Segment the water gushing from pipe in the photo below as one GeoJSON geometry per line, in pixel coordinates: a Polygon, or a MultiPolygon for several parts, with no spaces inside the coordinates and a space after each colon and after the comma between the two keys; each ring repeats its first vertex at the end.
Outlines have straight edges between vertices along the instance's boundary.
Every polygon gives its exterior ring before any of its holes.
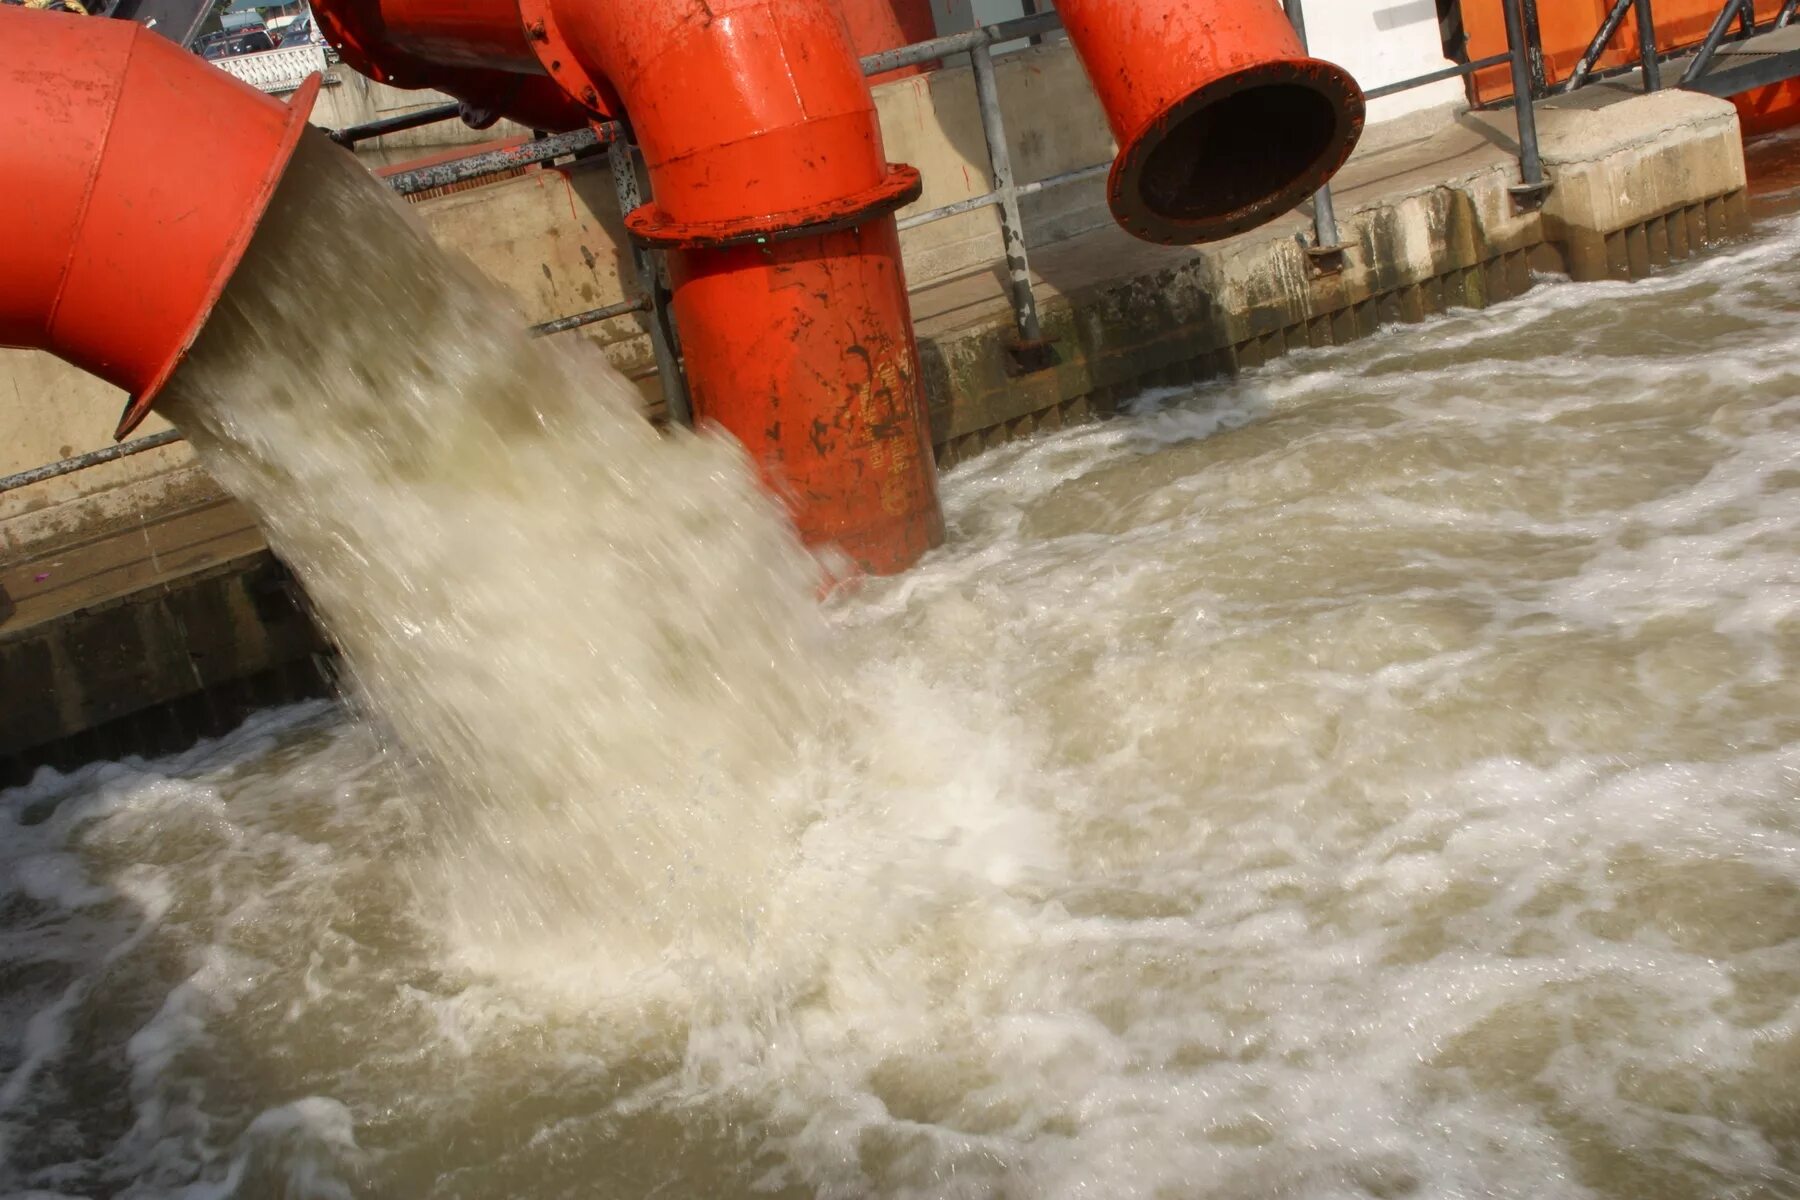
{"type": "Polygon", "coordinates": [[[583,959],[598,952],[620,976],[678,946],[740,949],[754,933],[759,899],[789,837],[778,781],[821,717],[816,572],[730,442],[678,432],[659,436],[641,416],[638,395],[591,345],[535,341],[497,288],[435,245],[421,223],[345,152],[309,136],[227,293],[163,403],[222,483],[254,510],[344,651],[356,695],[392,729],[437,796],[438,879],[422,881],[440,896],[456,942],[497,967],[517,952],[543,962],[554,944],[583,959]],[[556,820],[520,820],[527,809],[556,820]]]}

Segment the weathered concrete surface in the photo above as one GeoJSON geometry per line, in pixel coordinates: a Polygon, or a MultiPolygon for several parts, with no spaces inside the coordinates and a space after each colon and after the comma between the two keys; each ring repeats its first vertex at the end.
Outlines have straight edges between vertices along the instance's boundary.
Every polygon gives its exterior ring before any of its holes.
{"type": "Polygon", "coordinates": [[[924,288],[913,299],[941,462],[951,463],[1008,438],[1108,410],[1120,394],[1153,382],[1186,381],[1252,366],[1295,345],[1326,345],[1364,336],[1385,321],[1416,320],[1450,306],[1481,306],[1529,288],[1533,267],[1593,279],[1613,272],[1633,276],[1743,232],[1744,168],[1734,109],[1726,102],[1692,94],[1645,96],[1598,90],[1579,105],[1540,105],[1539,130],[1555,187],[1543,211],[1521,211],[1508,190],[1518,182],[1513,114],[1463,114],[1428,138],[1377,145],[1358,153],[1333,184],[1342,241],[1349,247],[1341,271],[1320,274],[1306,256],[1311,213],[1301,210],[1261,230],[1195,249],[1149,246],[1108,226],[1036,251],[1031,260],[1045,335],[1057,340],[1054,365],[1020,376],[1007,349],[1014,336],[998,272],[979,272],[924,288]],[[1594,270],[1591,246],[1650,245],[1659,227],[1658,251],[1621,260],[1620,271],[1594,270]]]}
{"type": "Polygon", "coordinates": [[[0,783],[10,782],[42,762],[78,761],[81,753],[157,752],[229,725],[255,705],[323,690],[324,676],[313,656],[325,649],[289,580],[241,505],[221,499],[147,519],[142,525],[0,567],[0,585],[10,608],[0,627],[0,783]],[[188,712],[141,716],[188,697],[199,697],[188,712]],[[84,744],[56,746],[77,734],[93,734],[84,744]]]}
{"type": "MultiPolygon", "coordinates": [[[[0,494],[0,562],[29,552],[33,546],[63,541],[134,516],[148,503],[153,510],[196,486],[212,486],[192,470],[192,451],[183,443],[0,494]]],[[[44,353],[0,349],[0,425],[8,434],[0,446],[0,476],[107,446],[126,399],[123,392],[44,353]]],[[[141,428],[145,435],[169,428],[154,413],[141,428]]]]}
{"type": "Polygon", "coordinates": [[[1746,228],[1745,169],[1735,111],[1728,102],[1690,92],[1666,91],[1647,96],[1635,95],[1616,83],[1581,91],[1540,106],[1545,118],[1541,149],[1547,172],[1558,182],[1544,205],[1545,239],[1561,248],[1568,273],[1575,279],[1634,278],[1685,254],[1695,241],[1720,231],[1730,235],[1746,228]],[[1614,121],[1629,112],[1629,121],[1614,121]]]}

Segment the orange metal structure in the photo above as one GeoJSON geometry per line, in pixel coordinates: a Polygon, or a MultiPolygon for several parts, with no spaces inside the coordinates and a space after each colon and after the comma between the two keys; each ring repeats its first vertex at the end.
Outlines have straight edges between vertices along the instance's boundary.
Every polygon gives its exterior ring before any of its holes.
{"type": "MultiPolygon", "coordinates": [[[[1610,0],[1559,0],[1555,3],[1538,3],[1536,10],[1546,81],[1553,86],[1568,78],[1611,7],[1610,0]]],[[[1700,44],[1717,14],[1723,0],[1655,0],[1653,7],[1658,48],[1663,53],[1700,44]]],[[[1506,38],[1501,0],[1461,0],[1470,59],[1477,59],[1506,52],[1506,38]]],[[[1757,117],[1790,110],[1780,97],[1794,92],[1790,84],[1779,84],[1734,98],[1749,134],[1757,117]]],[[[1597,61],[1597,70],[1632,66],[1640,60],[1640,44],[1634,19],[1627,18],[1597,61]]],[[[1477,73],[1471,78],[1475,102],[1488,104],[1513,96],[1510,69],[1504,65],[1477,73]]],[[[1756,18],[1760,23],[1772,20],[1780,10],[1782,0],[1754,0],[1756,18]]]]}
{"type": "Polygon", "coordinates": [[[1223,238],[1263,224],[1289,210],[1327,181],[1348,156],[1362,130],[1363,95],[1349,75],[1336,65],[1307,57],[1278,0],[1059,0],[1058,13],[1106,112],[1120,148],[1108,180],[1109,207],[1122,227],[1144,240],[1184,245],[1223,238]]]}
{"type": "Polygon", "coordinates": [[[314,75],[285,106],[136,24],[0,6],[0,193],[8,210],[30,218],[0,243],[0,345],[44,349],[126,390],[131,396],[115,435],[121,438],[140,422],[197,334],[242,255],[303,129],[320,81],[314,75]]]}

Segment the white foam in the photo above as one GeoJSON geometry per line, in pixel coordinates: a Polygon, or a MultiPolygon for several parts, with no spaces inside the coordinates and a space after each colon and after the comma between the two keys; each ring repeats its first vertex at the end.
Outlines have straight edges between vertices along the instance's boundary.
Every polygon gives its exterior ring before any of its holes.
{"type": "Polygon", "coordinates": [[[90,768],[6,794],[6,893],[37,906],[4,929],[5,965],[53,972],[23,990],[0,1187],[193,1195],[742,1195],[783,1188],[822,1196],[1624,1197],[1797,1194],[1790,1069],[1800,1040],[1800,707],[1793,692],[1800,525],[1795,443],[1800,226],[1782,220],[1763,239],[1641,284],[1547,286],[1516,303],[1284,362],[1119,420],[983,455],[945,479],[952,543],[909,574],[813,610],[804,565],[749,503],[743,465],[719,448],[585,423],[567,363],[509,390],[510,343],[474,328],[486,302],[449,290],[450,332],[423,364],[376,363],[389,416],[358,414],[358,380],[310,370],[309,391],[220,401],[234,487],[301,488],[277,531],[293,538],[393,734],[317,707],[273,717],[181,759],[90,768]],[[98,1077],[124,1096],[109,1114],[83,1112],[73,1097],[98,1077]],[[350,447],[362,421],[407,435],[350,447]],[[484,448],[503,432],[531,478],[484,448]]]}

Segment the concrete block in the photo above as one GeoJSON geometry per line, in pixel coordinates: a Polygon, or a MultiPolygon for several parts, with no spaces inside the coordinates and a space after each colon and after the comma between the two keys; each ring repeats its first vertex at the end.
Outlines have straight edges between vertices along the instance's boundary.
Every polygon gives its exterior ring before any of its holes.
{"type": "MultiPolygon", "coordinates": [[[[1653,269],[1648,223],[1701,203],[1743,193],[1745,169],[1736,111],[1729,102],[1694,93],[1673,90],[1616,99],[1597,110],[1592,102],[1540,105],[1541,144],[1546,172],[1555,184],[1542,209],[1545,239],[1565,245],[1570,275],[1578,279],[1635,278],[1653,269]]],[[[1734,224],[1723,207],[1709,224],[1728,231],[1734,224]]]]}

